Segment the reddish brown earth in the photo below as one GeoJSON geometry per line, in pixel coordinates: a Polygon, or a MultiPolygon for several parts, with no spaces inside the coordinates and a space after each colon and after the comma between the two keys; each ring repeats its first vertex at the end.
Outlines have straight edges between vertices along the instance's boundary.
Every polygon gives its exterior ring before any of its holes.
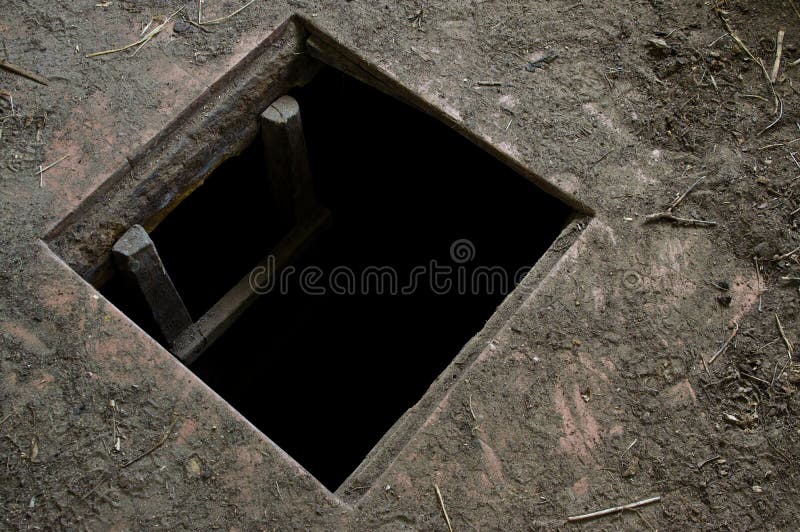
{"type": "MultiPolygon", "coordinates": [[[[797,281],[799,275],[797,222],[799,166],[790,154],[800,143],[795,59],[800,58],[800,18],[792,2],[528,1],[422,2],[259,0],[208,32],[175,33],[171,23],[138,53],[86,58],[84,54],[134,41],[151,16],[170,14],[183,4],[167,1],[51,2],[5,0],[0,18],[5,59],[50,78],[48,87],[1,70],[2,106],[0,256],[0,495],[4,529],[446,529],[434,486],[439,486],[454,529],[623,528],[794,528],[798,519],[798,369],[776,323],[779,316],[788,344],[799,342],[797,281]],[[394,79],[458,129],[469,130],[539,182],[592,215],[572,225],[479,338],[470,343],[398,429],[401,443],[376,458],[379,476],[356,495],[330,493],[231,410],[171,356],[111,307],[41,240],[98,187],[155,143],[159,131],[294,13],[360,56],[386,79],[394,79]],[[644,222],[647,215],[661,210],[700,176],[707,176],[676,208],[675,215],[719,222],[715,228],[644,222]],[[771,72],[776,34],[784,27],[783,62],[773,88],[725,30],[718,10],[757,59],[771,72]],[[572,526],[566,517],[661,495],[660,503],[572,526]],[[35,168],[70,155],[45,174],[42,188],[35,168]],[[554,51],[559,55],[530,72],[525,65],[554,51]],[[738,333],[713,363],[709,362],[738,325],[738,333]],[[114,448],[116,431],[123,436],[119,453],[114,448]]],[[[223,16],[243,3],[205,1],[206,18],[223,16]]],[[[194,3],[177,18],[195,13],[194,3]]]]}

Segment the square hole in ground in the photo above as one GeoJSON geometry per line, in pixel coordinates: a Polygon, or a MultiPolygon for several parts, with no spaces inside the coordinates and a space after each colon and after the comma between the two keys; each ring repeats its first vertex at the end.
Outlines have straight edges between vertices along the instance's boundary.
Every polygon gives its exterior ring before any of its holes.
{"type": "MultiPolygon", "coordinates": [[[[419,399],[555,239],[571,214],[571,210],[440,122],[327,66],[308,84],[292,92],[301,110],[315,196],[331,215],[325,229],[296,261],[276,273],[268,290],[190,367],[197,375],[332,491],[336,489],[354,470],[385,433],[419,399]]],[[[261,139],[257,139],[246,151],[222,164],[208,180],[168,215],[150,235],[193,319],[197,320],[277,243],[288,229],[275,214],[261,139]]],[[[146,305],[115,276],[101,291],[158,340],[159,334],[146,305]]]]}

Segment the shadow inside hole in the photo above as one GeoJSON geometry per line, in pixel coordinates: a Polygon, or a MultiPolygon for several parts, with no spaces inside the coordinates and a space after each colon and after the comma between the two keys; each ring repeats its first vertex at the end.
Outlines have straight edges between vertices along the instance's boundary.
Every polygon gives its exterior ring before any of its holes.
{"type": "MultiPolygon", "coordinates": [[[[299,101],[318,200],[332,212],[332,225],[294,268],[317,267],[324,273],[319,285],[328,295],[309,295],[299,288],[299,275],[290,276],[286,292],[262,296],[190,369],[330,489],[335,490],[406,410],[415,404],[467,341],[477,333],[511,289],[457,293],[459,267],[469,277],[477,266],[497,268],[509,279],[532,266],[557,236],[572,211],[441,123],[334,70],[325,68],[311,83],[292,94],[299,101]],[[367,266],[392,267],[400,286],[408,286],[415,267],[430,267],[431,261],[451,269],[452,290],[437,296],[426,276],[411,295],[383,295],[361,289],[350,295],[331,295],[328,275],[337,267],[347,267],[357,279],[367,266]],[[474,246],[475,258],[461,265],[450,259],[451,244],[464,238],[474,246]]],[[[224,163],[203,185],[166,218],[152,236],[176,286],[195,320],[265,255],[285,232],[273,218],[259,138],[243,154],[224,163]]]]}

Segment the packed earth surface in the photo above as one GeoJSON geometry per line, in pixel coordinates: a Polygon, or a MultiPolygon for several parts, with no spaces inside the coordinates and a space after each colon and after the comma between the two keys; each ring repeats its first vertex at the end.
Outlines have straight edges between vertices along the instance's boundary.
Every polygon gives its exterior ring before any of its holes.
{"type": "MultiPolygon", "coordinates": [[[[452,0],[412,1],[204,0],[201,26],[195,1],[126,0],[66,2],[3,0],[0,15],[0,406],[0,521],[3,529],[447,530],[626,529],[794,529],[800,519],[800,359],[800,314],[800,2],[793,0],[704,1],[452,0]],[[368,457],[360,480],[331,493],[102,297],[68,265],[85,240],[50,245],[64,220],[121,180],[142,181],[141,161],[185,110],[260,46],[286,60],[306,30],[336,42],[379,78],[570,206],[576,213],[554,244],[479,333],[368,457]],[[653,498],[648,504],[585,520],[568,518],[653,498]],[[143,46],[101,56],[86,56],[135,42],[163,25],[143,46]],[[10,64],[47,79],[46,85],[12,70],[10,64]]],[[[120,235],[128,220],[91,236],[101,242],[120,235]]],[[[505,246],[526,246],[525,239],[507,240],[505,246]]]]}

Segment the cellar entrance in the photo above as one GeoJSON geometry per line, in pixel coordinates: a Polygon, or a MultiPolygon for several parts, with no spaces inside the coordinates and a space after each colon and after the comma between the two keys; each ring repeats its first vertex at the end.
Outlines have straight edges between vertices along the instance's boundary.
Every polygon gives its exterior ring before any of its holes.
{"type": "MultiPolygon", "coordinates": [[[[258,275],[252,268],[276,247],[288,230],[270,177],[269,150],[258,137],[244,152],[224,163],[149,234],[193,321],[198,322],[238,280],[249,275],[251,288],[263,294],[190,364],[190,369],[333,492],[354,470],[390,427],[419,399],[559,234],[572,210],[440,122],[327,66],[309,84],[290,92],[300,108],[315,201],[326,213],[325,221],[292,260],[274,270],[271,276],[258,275]]],[[[104,295],[159,341],[165,343],[143,298],[118,274],[102,288],[104,295]]]]}

